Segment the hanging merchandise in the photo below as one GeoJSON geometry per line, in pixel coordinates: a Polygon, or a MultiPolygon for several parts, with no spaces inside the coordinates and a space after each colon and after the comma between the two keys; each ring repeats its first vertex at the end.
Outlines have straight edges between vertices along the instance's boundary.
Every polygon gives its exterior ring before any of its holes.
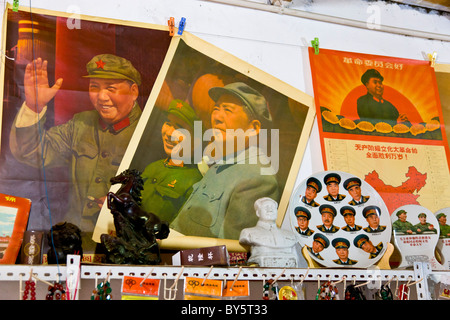
{"type": "Polygon", "coordinates": [[[376,292],[374,296],[375,300],[393,300],[393,295],[391,290],[389,286],[387,285],[382,285],[380,289],[376,292]]]}
{"type": "Polygon", "coordinates": [[[262,299],[265,300],[276,300],[278,296],[278,287],[276,283],[275,283],[273,279],[266,280],[268,281],[263,282],[263,295],[262,299]]]}
{"type": "Polygon", "coordinates": [[[47,300],[66,300],[66,293],[62,284],[58,282],[57,282],[53,285],[48,287],[48,292],[45,298],[47,300]]]}
{"type": "Polygon", "coordinates": [[[316,300],[339,300],[338,288],[329,281],[327,281],[327,282],[321,285],[318,289],[316,296],[316,300]]]}
{"type": "Polygon", "coordinates": [[[184,296],[184,300],[217,300],[221,298],[223,290],[223,281],[219,280],[215,280],[190,277],[186,277],[185,279],[184,296]]]}
{"type": "Polygon", "coordinates": [[[225,300],[235,300],[239,299],[240,300],[249,299],[250,297],[250,292],[249,281],[243,280],[235,280],[231,281],[226,281],[225,284],[222,295],[222,299],[225,300]]]}
{"type": "Polygon", "coordinates": [[[345,293],[345,300],[366,300],[366,298],[363,293],[361,289],[353,284],[347,287],[345,293]]]}
{"type": "Polygon", "coordinates": [[[158,300],[159,295],[160,283],[160,279],[153,279],[138,277],[128,276],[124,276],[122,282],[122,300],[158,300]]]}
{"type": "Polygon", "coordinates": [[[409,285],[403,284],[399,286],[398,291],[398,297],[397,295],[398,300],[409,300],[409,296],[410,290],[408,286],[409,285]]]}
{"type": "Polygon", "coordinates": [[[22,300],[26,300],[28,299],[28,295],[30,295],[30,300],[36,300],[36,290],[35,292],[36,285],[35,281],[34,281],[30,279],[25,282],[25,289],[23,292],[22,300]]]}
{"type": "Polygon", "coordinates": [[[91,296],[91,300],[112,300],[112,296],[111,294],[112,290],[110,284],[110,282],[105,280],[105,281],[97,285],[93,292],[91,296]]]}

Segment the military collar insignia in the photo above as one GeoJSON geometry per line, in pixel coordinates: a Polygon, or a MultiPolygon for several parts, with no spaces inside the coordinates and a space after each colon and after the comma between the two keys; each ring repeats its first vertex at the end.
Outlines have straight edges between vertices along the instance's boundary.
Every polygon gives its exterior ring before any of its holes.
{"type": "Polygon", "coordinates": [[[108,130],[112,133],[116,133],[122,130],[130,125],[130,119],[131,118],[127,117],[122,120],[116,123],[111,125],[106,123],[100,118],[99,121],[101,127],[104,131],[108,130]]]}

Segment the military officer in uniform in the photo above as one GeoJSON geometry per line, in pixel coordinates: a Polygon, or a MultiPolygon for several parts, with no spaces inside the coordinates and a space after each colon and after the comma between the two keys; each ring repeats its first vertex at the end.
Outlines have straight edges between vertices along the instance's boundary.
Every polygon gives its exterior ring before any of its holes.
{"type": "Polygon", "coordinates": [[[302,196],[301,200],[303,203],[312,207],[318,207],[319,205],[320,204],[313,200],[316,198],[318,192],[319,193],[322,189],[322,185],[319,180],[313,177],[309,177],[311,178],[308,178],[306,186],[305,194],[306,195],[302,196]]]}
{"type": "Polygon", "coordinates": [[[341,180],[341,178],[339,174],[335,173],[328,173],[324,178],[324,182],[326,186],[328,193],[324,198],[325,200],[333,202],[338,202],[343,200],[346,196],[341,194],[339,194],[339,184],[341,180]]]}
{"type": "Polygon", "coordinates": [[[428,231],[430,231],[434,233],[437,233],[437,231],[432,224],[428,223],[426,220],[427,217],[425,213],[420,213],[418,216],[420,222],[412,227],[416,230],[414,231],[419,234],[428,231]]]}
{"type": "Polygon", "coordinates": [[[298,227],[295,227],[296,231],[301,235],[308,236],[312,235],[315,232],[309,228],[309,220],[311,219],[311,215],[310,211],[306,208],[298,206],[294,210],[295,215],[297,218],[298,227]]]}
{"type": "Polygon", "coordinates": [[[346,226],[341,229],[348,232],[349,232],[362,230],[361,229],[363,228],[360,226],[355,224],[355,220],[356,210],[349,206],[343,206],[345,207],[341,207],[340,212],[344,219],[347,224],[346,226]]]}
{"type": "Polygon", "coordinates": [[[357,99],[357,111],[358,115],[362,121],[368,121],[374,124],[381,122],[385,122],[391,125],[394,125],[400,122],[408,122],[407,116],[404,114],[400,114],[395,106],[391,103],[383,98],[384,90],[383,82],[384,78],[377,69],[369,69],[362,75],[361,80],[362,84],[366,87],[367,91],[366,95],[362,96],[357,99]]]}
{"type": "Polygon", "coordinates": [[[129,60],[110,54],[101,54],[92,58],[86,65],[89,82],[89,96],[94,109],[76,114],[67,123],[45,129],[47,104],[56,94],[62,85],[63,79],[59,78],[51,88],[48,83],[47,70],[47,62],[39,58],[27,65],[24,78],[25,100],[14,121],[10,137],[11,152],[18,161],[36,167],[42,167],[42,159],[45,159],[45,167],[66,166],[70,170],[71,184],[68,209],[65,220],[79,226],[83,234],[83,248],[87,247],[102,204],[110,187],[110,178],[116,175],[118,168],[141,114],[141,109],[136,102],[142,77],[129,60]],[[37,139],[40,131],[43,139],[37,139]]]}
{"type": "Polygon", "coordinates": [[[352,198],[352,200],[347,204],[353,205],[353,206],[366,203],[370,198],[370,196],[362,196],[361,191],[361,181],[359,178],[355,177],[351,177],[345,181],[343,185],[344,187],[349,193],[352,198]]]}
{"type": "MultiPolygon", "coordinates": [[[[202,178],[202,176],[197,166],[190,161],[187,163],[177,158],[179,152],[177,149],[185,139],[193,139],[194,135],[194,122],[200,120],[188,103],[177,99],[170,102],[167,112],[167,120],[162,127],[162,137],[164,150],[167,155],[167,158],[156,161],[148,165],[142,173],[144,184],[142,192],[142,202],[141,207],[148,212],[154,213],[162,220],[171,223],[176,216],[179,210],[192,192],[192,186],[202,178]],[[175,137],[176,134],[182,132],[180,129],[188,130],[189,136],[175,137]]],[[[195,145],[192,140],[189,144],[191,148],[195,145]]]]}
{"type": "Polygon", "coordinates": [[[440,238],[446,238],[450,237],[450,225],[447,225],[447,217],[444,213],[440,213],[436,215],[436,217],[439,223],[440,231],[440,238]]]}
{"type": "Polygon", "coordinates": [[[353,265],[357,263],[358,262],[357,260],[353,260],[348,257],[348,250],[350,246],[350,242],[347,239],[343,238],[337,238],[332,240],[332,245],[336,250],[337,256],[338,254],[338,259],[333,260],[333,262],[339,265],[353,265]]]}
{"type": "Polygon", "coordinates": [[[413,226],[408,220],[407,222],[407,212],[402,209],[398,211],[397,210],[396,215],[398,219],[394,221],[392,225],[394,232],[398,232],[408,234],[413,234],[414,227],[413,226]]]}
{"type": "Polygon", "coordinates": [[[334,225],[333,226],[334,218],[335,218],[337,213],[336,209],[332,206],[327,204],[324,204],[319,207],[319,212],[321,213],[322,219],[323,224],[321,225],[315,226],[321,231],[327,233],[336,233],[339,229],[340,228],[334,225]]]}
{"type": "Polygon", "coordinates": [[[381,242],[376,246],[373,245],[368,236],[364,234],[361,234],[356,237],[355,238],[353,242],[355,246],[356,247],[368,253],[369,253],[369,259],[371,259],[376,258],[383,249],[383,243],[381,242]]]}
{"type": "Polygon", "coordinates": [[[193,191],[170,226],[172,229],[184,235],[231,239],[239,239],[241,230],[254,226],[257,222],[257,218],[253,213],[253,206],[256,200],[264,197],[268,197],[279,202],[279,188],[276,173],[270,166],[264,165],[271,162],[250,136],[258,138],[261,129],[270,128],[272,120],[266,99],[256,90],[243,82],[235,82],[222,87],[214,87],[207,91],[215,103],[211,116],[211,121],[216,147],[222,144],[226,147],[223,159],[218,159],[208,169],[201,180],[193,186],[193,191]],[[237,139],[234,135],[229,136],[229,131],[238,132],[244,132],[245,140],[243,144],[233,143],[232,139],[237,139]],[[233,149],[228,148],[228,144],[233,145],[233,149]]]}
{"type": "Polygon", "coordinates": [[[325,235],[318,233],[316,233],[313,238],[313,242],[311,247],[307,246],[306,245],[308,252],[312,255],[317,258],[321,260],[325,260],[321,257],[320,252],[327,248],[328,248],[330,243],[328,239],[325,235]]]}
{"type": "Polygon", "coordinates": [[[363,210],[363,215],[366,220],[368,223],[368,227],[364,228],[363,230],[369,233],[375,233],[384,231],[386,228],[386,226],[381,226],[380,223],[380,219],[381,211],[379,207],[373,205],[371,206],[365,207],[363,210]]]}

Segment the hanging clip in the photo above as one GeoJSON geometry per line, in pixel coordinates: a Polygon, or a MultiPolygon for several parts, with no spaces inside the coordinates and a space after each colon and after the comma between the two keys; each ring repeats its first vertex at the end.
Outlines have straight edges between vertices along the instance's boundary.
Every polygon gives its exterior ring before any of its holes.
{"type": "Polygon", "coordinates": [[[234,280],[229,289],[229,291],[232,291],[235,284],[242,270],[242,265],[241,267],[240,265],[239,270],[234,279],[234,280]]]}
{"type": "Polygon", "coordinates": [[[169,33],[170,36],[174,36],[174,34],[175,22],[174,17],[171,17],[169,21],[168,19],[169,33]]]}
{"type": "Polygon", "coordinates": [[[437,52],[435,50],[432,54],[428,54],[428,56],[430,63],[431,67],[433,67],[434,68],[437,56],[437,52]]]}
{"type": "Polygon", "coordinates": [[[182,35],[183,32],[185,28],[186,22],[186,18],[184,17],[182,17],[180,22],[179,24],[178,31],[178,35],[182,35]]]}
{"type": "Polygon", "coordinates": [[[184,266],[182,266],[179,273],[178,274],[175,279],[174,282],[170,288],[167,288],[166,281],[166,274],[164,274],[164,299],[167,300],[175,300],[177,291],[178,290],[177,285],[178,287],[178,281],[180,278],[183,272],[184,268],[184,266]]]}
{"type": "Polygon", "coordinates": [[[319,54],[319,40],[316,36],[316,38],[313,38],[315,39],[311,41],[312,46],[314,49],[316,55],[319,54]]]}
{"type": "Polygon", "coordinates": [[[142,287],[144,283],[153,272],[154,268],[151,269],[151,270],[140,283],[141,288],[142,287]]]}
{"type": "Polygon", "coordinates": [[[18,12],[19,4],[19,0],[14,0],[13,3],[13,7],[12,9],[14,12],[18,12]]]}

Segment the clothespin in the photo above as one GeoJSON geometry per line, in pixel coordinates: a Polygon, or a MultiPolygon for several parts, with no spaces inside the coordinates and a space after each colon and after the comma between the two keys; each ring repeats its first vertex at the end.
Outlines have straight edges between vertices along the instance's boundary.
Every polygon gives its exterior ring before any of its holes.
{"type": "Polygon", "coordinates": [[[437,52],[435,50],[432,54],[428,54],[428,56],[431,66],[432,67],[434,68],[437,56],[437,52]]]}
{"type": "Polygon", "coordinates": [[[19,4],[19,0],[13,0],[13,6],[12,10],[15,12],[18,12],[19,4]]]}
{"type": "Polygon", "coordinates": [[[180,22],[179,24],[178,31],[178,35],[182,35],[183,32],[186,24],[186,18],[184,17],[182,17],[180,22]]]}
{"type": "Polygon", "coordinates": [[[311,41],[312,47],[314,48],[316,56],[318,53],[319,55],[319,40],[316,36],[316,38],[313,38],[315,39],[311,41]]]}
{"type": "Polygon", "coordinates": [[[171,17],[169,21],[168,19],[169,33],[170,36],[174,36],[174,34],[175,22],[174,17],[171,17]]]}

